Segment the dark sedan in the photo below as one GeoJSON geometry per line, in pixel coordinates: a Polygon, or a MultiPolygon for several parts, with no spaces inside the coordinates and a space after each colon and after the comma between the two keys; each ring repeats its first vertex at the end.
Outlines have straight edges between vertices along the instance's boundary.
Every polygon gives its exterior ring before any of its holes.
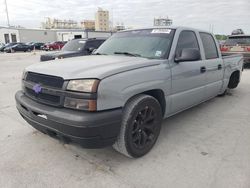
{"type": "Polygon", "coordinates": [[[21,43],[11,46],[5,48],[4,51],[4,52],[8,53],[17,52],[15,51],[27,52],[32,51],[33,48],[31,46],[24,44],[21,43]]]}
{"type": "Polygon", "coordinates": [[[41,50],[42,48],[43,45],[44,47],[44,43],[38,42],[34,43],[26,44],[29,45],[32,49],[41,50]]]}
{"type": "Polygon", "coordinates": [[[19,43],[13,42],[15,43],[9,43],[5,45],[0,47],[0,51],[3,52],[4,52],[4,49],[15,45],[19,43]]]}
{"type": "Polygon", "coordinates": [[[102,39],[91,38],[87,39],[74,39],[70,41],[65,44],[61,51],[58,52],[41,55],[40,60],[41,61],[46,61],[50,60],[66,58],[79,56],[90,55],[94,49],[96,49],[107,39],[102,39]]]}

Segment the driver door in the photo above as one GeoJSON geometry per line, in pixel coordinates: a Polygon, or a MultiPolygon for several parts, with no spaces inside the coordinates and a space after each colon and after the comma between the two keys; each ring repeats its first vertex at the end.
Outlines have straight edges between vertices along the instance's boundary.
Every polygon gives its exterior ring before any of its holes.
{"type": "MultiPolygon", "coordinates": [[[[205,100],[205,92],[206,78],[205,71],[206,71],[204,63],[201,59],[195,61],[191,61],[173,62],[172,71],[172,89],[171,96],[172,100],[171,105],[171,114],[173,114],[186,109],[205,100]]],[[[183,49],[186,48],[194,48],[200,50],[199,43],[195,32],[187,30],[185,30],[180,33],[175,52],[176,57],[180,56],[183,49]]]]}

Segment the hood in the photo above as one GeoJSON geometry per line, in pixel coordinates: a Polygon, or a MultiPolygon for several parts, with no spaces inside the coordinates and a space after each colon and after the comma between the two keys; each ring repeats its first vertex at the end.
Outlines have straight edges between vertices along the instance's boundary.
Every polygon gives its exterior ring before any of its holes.
{"type": "Polygon", "coordinates": [[[60,57],[64,57],[68,55],[78,54],[80,52],[74,51],[59,51],[57,52],[51,53],[40,55],[43,56],[44,56],[56,58],[60,56],[60,57]]]}
{"type": "Polygon", "coordinates": [[[92,55],[90,56],[82,56],[73,58],[63,59],[59,59],[52,62],[51,61],[45,62],[37,63],[26,68],[25,71],[33,72],[43,74],[57,76],[61,77],[66,80],[70,79],[93,78],[97,78],[102,79],[106,77],[117,73],[149,66],[153,66],[158,65],[165,60],[159,60],[149,59],[137,57],[132,57],[116,55],[111,56],[105,55],[92,55]]]}

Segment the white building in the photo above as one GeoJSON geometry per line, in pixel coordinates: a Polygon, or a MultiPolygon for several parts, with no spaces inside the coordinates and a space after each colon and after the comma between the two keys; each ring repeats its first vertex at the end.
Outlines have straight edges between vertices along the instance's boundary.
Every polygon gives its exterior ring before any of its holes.
{"type": "Polygon", "coordinates": [[[111,32],[99,31],[87,31],[83,29],[60,29],[55,30],[37,29],[16,28],[14,28],[0,27],[0,43],[19,42],[44,42],[63,41],[67,41],[71,40],[75,38],[99,38],[97,37],[107,38],[113,34],[111,32]]]}

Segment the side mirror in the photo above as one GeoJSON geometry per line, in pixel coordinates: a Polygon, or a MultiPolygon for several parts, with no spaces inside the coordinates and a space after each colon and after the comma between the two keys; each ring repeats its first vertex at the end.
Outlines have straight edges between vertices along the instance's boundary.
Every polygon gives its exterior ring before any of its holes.
{"type": "Polygon", "coordinates": [[[185,48],[181,50],[180,56],[177,56],[176,54],[175,61],[175,62],[180,63],[178,62],[191,61],[196,61],[201,59],[200,51],[198,49],[192,48],[185,48]]]}
{"type": "Polygon", "coordinates": [[[92,47],[91,47],[86,50],[90,53],[91,53],[96,49],[92,47]]]}
{"type": "Polygon", "coordinates": [[[94,54],[95,53],[97,49],[94,49],[91,54],[94,54]]]}

